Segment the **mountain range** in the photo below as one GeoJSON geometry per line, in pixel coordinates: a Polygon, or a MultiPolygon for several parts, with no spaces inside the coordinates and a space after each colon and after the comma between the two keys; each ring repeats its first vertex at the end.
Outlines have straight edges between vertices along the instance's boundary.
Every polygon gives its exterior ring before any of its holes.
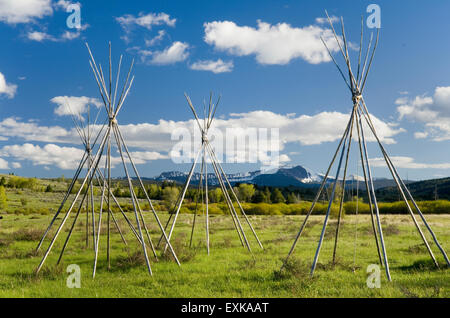
{"type": "MultiPolygon", "coordinates": [[[[280,187],[292,187],[305,188],[318,187],[324,178],[323,174],[316,173],[300,165],[290,167],[284,167],[271,171],[264,171],[258,170],[249,172],[226,174],[231,184],[242,183],[251,183],[259,186],[280,187]]],[[[176,171],[162,172],[159,176],[151,179],[158,182],[167,181],[171,181],[179,183],[184,183],[188,174],[184,172],[176,171]]],[[[375,189],[393,186],[395,185],[395,180],[383,178],[374,179],[374,185],[375,189]]],[[[347,183],[354,183],[356,187],[356,181],[360,179],[359,186],[362,190],[365,186],[362,177],[352,175],[347,178],[347,183]]],[[[211,185],[218,185],[218,181],[214,173],[208,173],[208,183],[211,185]]],[[[200,173],[195,172],[191,179],[191,184],[198,184],[200,177],[200,173]]],[[[328,177],[328,182],[335,179],[331,177],[328,177]]]]}

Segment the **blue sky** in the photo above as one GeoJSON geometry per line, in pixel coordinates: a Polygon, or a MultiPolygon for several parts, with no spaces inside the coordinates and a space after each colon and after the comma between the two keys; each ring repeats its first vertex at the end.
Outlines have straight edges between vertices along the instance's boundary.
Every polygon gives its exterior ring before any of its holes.
{"type": "MultiPolygon", "coordinates": [[[[172,129],[190,127],[192,117],[183,95],[186,91],[197,106],[211,92],[223,95],[217,115],[217,127],[223,129],[229,126],[279,128],[282,147],[283,163],[291,165],[301,164],[317,172],[325,171],[351,108],[351,96],[335,68],[318,45],[317,32],[329,32],[328,25],[318,22],[317,18],[323,18],[325,9],[333,16],[344,18],[348,40],[358,45],[361,15],[367,18],[366,7],[373,2],[381,7],[381,30],[380,41],[364,95],[372,115],[379,119],[380,133],[402,176],[411,180],[450,176],[450,74],[450,43],[445,36],[450,27],[450,3],[442,1],[340,1],[94,1],[0,0],[0,37],[2,41],[0,58],[0,172],[42,177],[71,175],[81,148],[70,118],[64,113],[63,96],[67,96],[72,106],[82,109],[89,101],[94,109],[100,97],[88,63],[89,56],[84,43],[89,42],[97,61],[106,64],[108,40],[112,42],[114,63],[124,53],[124,68],[135,58],[135,81],[119,118],[125,136],[140,162],[138,167],[142,175],[153,176],[165,170],[188,170],[188,164],[176,164],[169,158],[172,129]],[[66,7],[71,3],[81,3],[81,30],[68,29],[66,7]]],[[[380,154],[373,142],[368,146],[376,177],[389,176],[386,168],[378,167],[380,154]]],[[[227,171],[233,172],[257,169],[262,165],[258,163],[226,164],[227,171]]],[[[355,160],[350,166],[353,173],[358,173],[355,160]]],[[[121,169],[115,168],[114,175],[123,175],[121,169]]],[[[366,36],[372,30],[365,27],[366,36]]],[[[357,50],[350,53],[356,58],[357,50]]]]}

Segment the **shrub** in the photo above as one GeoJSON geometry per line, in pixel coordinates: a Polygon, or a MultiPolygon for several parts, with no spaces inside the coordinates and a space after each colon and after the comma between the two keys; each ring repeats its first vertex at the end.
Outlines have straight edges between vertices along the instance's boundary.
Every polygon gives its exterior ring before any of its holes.
{"type": "Polygon", "coordinates": [[[46,207],[41,207],[37,209],[35,209],[36,214],[37,213],[43,215],[49,215],[50,213],[50,209],[46,207]]]}
{"type": "Polygon", "coordinates": [[[162,190],[162,197],[164,201],[165,204],[169,210],[173,209],[175,204],[176,204],[179,194],[179,189],[175,187],[167,187],[162,190]]]}
{"type": "Polygon", "coordinates": [[[285,204],[273,204],[263,203],[260,203],[256,204],[244,204],[243,207],[246,213],[249,214],[270,215],[281,215],[285,204]]]}
{"type": "MultiPolygon", "coordinates": [[[[186,233],[181,233],[175,237],[171,242],[171,244],[176,254],[179,261],[185,263],[195,258],[197,252],[196,248],[190,248],[187,241],[187,237],[186,233]]],[[[162,259],[166,261],[174,261],[173,256],[169,249],[162,255],[162,259]]],[[[163,248],[166,245],[162,244],[163,248]]]]}
{"type": "MultiPolygon", "coordinates": [[[[312,202],[304,201],[303,202],[290,204],[282,203],[252,203],[240,202],[246,214],[251,215],[305,215],[310,209],[312,202]]],[[[417,203],[421,210],[425,214],[439,214],[450,213],[450,201],[442,200],[436,201],[418,201],[417,203]]],[[[379,209],[381,214],[407,214],[408,212],[404,201],[390,203],[384,202],[378,202],[379,209]]],[[[209,214],[229,214],[228,205],[224,202],[219,203],[209,203],[209,214]]],[[[356,210],[356,201],[348,201],[343,204],[342,217],[346,214],[350,214],[354,215],[356,210]]],[[[327,212],[328,206],[328,202],[317,202],[313,211],[314,215],[323,215],[327,212]]],[[[184,202],[180,212],[183,213],[195,213],[196,202],[184,202]]],[[[360,199],[358,203],[358,214],[370,214],[369,204],[364,202],[360,199]]],[[[339,212],[339,202],[333,202],[330,213],[331,217],[336,217],[339,212]]],[[[153,204],[156,211],[168,211],[167,205],[157,204],[153,204]]],[[[199,203],[197,207],[197,213],[201,213],[205,207],[204,203],[199,203]]],[[[234,206],[238,215],[240,212],[239,207],[234,201],[234,206]]],[[[415,213],[414,207],[411,203],[411,207],[415,213]]]]}
{"type": "Polygon", "coordinates": [[[192,211],[185,206],[182,206],[180,209],[180,213],[190,214],[191,212],[192,211]]]}
{"type": "Polygon", "coordinates": [[[221,188],[216,188],[213,190],[209,191],[209,197],[211,201],[211,202],[215,202],[215,203],[219,202],[223,202],[224,200],[224,196],[222,191],[221,188]]]}
{"type": "Polygon", "coordinates": [[[344,203],[344,207],[346,215],[347,214],[356,214],[356,210],[357,210],[357,214],[368,214],[370,213],[369,204],[365,203],[360,199],[359,202],[353,201],[349,201],[344,203]]]}
{"type": "Polygon", "coordinates": [[[247,214],[254,214],[269,215],[270,208],[270,204],[264,203],[259,203],[257,204],[243,204],[243,207],[247,214]]]}
{"type": "Polygon", "coordinates": [[[417,202],[418,205],[422,212],[424,213],[445,214],[450,213],[450,201],[444,200],[438,200],[434,201],[421,201],[417,202]]]}
{"type": "Polygon", "coordinates": [[[167,211],[167,207],[165,205],[159,204],[153,204],[153,206],[156,212],[157,211],[167,211]]]}
{"type": "Polygon", "coordinates": [[[117,259],[116,263],[117,267],[123,270],[129,270],[129,269],[137,266],[141,266],[146,264],[145,257],[142,250],[138,250],[126,256],[119,256],[117,259]]]}
{"type": "MultiPolygon", "coordinates": [[[[309,266],[303,261],[297,258],[290,257],[286,262],[281,270],[277,270],[273,272],[274,278],[276,280],[280,280],[289,278],[293,277],[299,279],[309,279],[309,266]]],[[[282,259],[283,263],[286,260],[282,259]]]]}
{"type": "MultiPolygon", "coordinates": [[[[326,203],[317,203],[315,208],[314,210],[316,214],[326,214],[326,213],[328,209],[328,202],[326,203]]],[[[339,209],[339,204],[335,202],[333,202],[330,213],[333,217],[334,216],[338,215],[339,209]]]]}
{"type": "Polygon", "coordinates": [[[408,211],[406,205],[403,201],[397,201],[399,202],[394,202],[390,203],[384,202],[378,204],[380,212],[380,213],[389,214],[404,214],[408,213],[408,211]]]}
{"type": "Polygon", "coordinates": [[[36,187],[37,183],[37,179],[35,178],[27,178],[15,176],[11,176],[8,182],[8,187],[14,188],[25,189],[23,188],[33,189],[36,187]]]}
{"type": "Polygon", "coordinates": [[[299,203],[291,204],[287,206],[288,210],[286,211],[289,213],[284,213],[282,214],[297,215],[302,215],[306,214],[309,210],[311,206],[311,202],[303,202],[299,203]]]}
{"type": "Polygon", "coordinates": [[[249,202],[251,201],[251,199],[255,193],[255,189],[253,184],[240,184],[239,187],[235,188],[235,190],[240,201],[249,202]]]}
{"type": "MultiPolygon", "coordinates": [[[[218,208],[217,204],[212,204],[208,206],[208,210],[209,214],[219,214],[217,215],[223,214],[223,210],[219,207],[218,208]]],[[[237,208],[236,211],[238,211],[237,208]]]]}
{"type": "Polygon", "coordinates": [[[0,186],[0,209],[6,209],[8,205],[7,200],[6,191],[4,187],[5,186],[0,186]]]}

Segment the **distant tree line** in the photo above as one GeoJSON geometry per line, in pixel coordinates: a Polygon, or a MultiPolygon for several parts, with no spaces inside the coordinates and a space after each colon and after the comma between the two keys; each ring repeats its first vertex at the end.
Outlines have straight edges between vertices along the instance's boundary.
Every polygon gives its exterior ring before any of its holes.
{"type": "MultiPolygon", "coordinates": [[[[301,202],[301,195],[299,191],[293,191],[287,188],[267,187],[259,187],[252,184],[242,184],[237,184],[233,187],[234,191],[241,202],[254,203],[281,203],[294,204],[301,202]]],[[[165,181],[160,184],[152,183],[145,185],[145,189],[150,199],[166,201],[175,204],[182,190],[182,186],[169,181],[165,181]]],[[[225,202],[225,198],[221,188],[209,186],[208,195],[209,203],[220,203],[225,202]]],[[[113,186],[113,194],[118,197],[130,197],[130,189],[121,182],[116,182],[113,186]]],[[[198,185],[189,187],[186,193],[185,200],[189,202],[196,202],[201,194],[198,190],[198,185]]],[[[134,186],[134,189],[138,198],[145,199],[145,194],[141,187],[134,186]]],[[[232,199],[234,197],[228,188],[229,195],[232,199]]]]}
{"type": "MultiPolygon", "coordinates": [[[[294,215],[305,214],[310,208],[312,199],[316,196],[317,187],[304,188],[286,187],[269,187],[243,183],[234,185],[233,188],[247,214],[270,215],[294,215]]],[[[20,208],[15,204],[8,204],[7,189],[29,189],[33,191],[44,192],[66,191],[71,181],[62,177],[50,180],[46,185],[44,180],[39,180],[35,178],[27,178],[10,175],[5,177],[0,177],[0,213],[5,210],[7,213],[26,214],[36,213],[47,214],[51,213],[49,207],[45,206],[38,207],[28,203],[28,197],[20,197],[20,208]]],[[[160,183],[145,182],[145,191],[138,185],[137,181],[133,180],[133,189],[139,199],[145,199],[148,195],[150,199],[154,201],[153,206],[158,211],[167,211],[172,212],[182,190],[182,185],[168,181],[160,183]]],[[[362,190],[359,194],[359,198],[350,190],[346,189],[343,210],[344,214],[354,214],[357,209],[359,214],[366,214],[370,213],[366,198],[362,190]]],[[[227,214],[228,210],[224,195],[220,187],[210,187],[208,192],[209,204],[209,213],[214,214],[227,214]]],[[[203,204],[196,204],[197,200],[201,201],[197,185],[191,185],[186,192],[185,201],[181,209],[181,213],[194,213],[205,208],[203,204]]],[[[450,213],[450,201],[442,200],[422,201],[417,202],[424,213],[450,213]]],[[[408,212],[404,202],[379,202],[380,213],[399,214],[404,214],[408,212]]],[[[130,190],[127,180],[115,179],[112,184],[113,194],[117,197],[130,197],[130,190]]],[[[332,187],[327,186],[321,195],[314,211],[318,214],[324,214],[327,210],[332,187]]],[[[342,185],[338,183],[335,190],[334,203],[331,210],[331,215],[338,215],[339,202],[342,196],[342,185]]],[[[101,196],[102,186],[95,179],[94,184],[94,196],[101,196]]],[[[131,203],[122,203],[122,208],[125,212],[132,211],[133,207],[131,203]]],[[[81,180],[77,180],[74,185],[72,193],[79,192],[81,185],[81,180]]],[[[143,202],[141,206],[145,211],[150,209],[148,203],[143,202]]],[[[82,190],[83,194],[87,191],[88,187],[85,184],[82,190]]],[[[228,189],[230,196],[234,202],[233,194],[228,189]]],[[[20,193],[22,191],[12,190],[20,193]]],[[[116,209],[114,204],[112,210],[116,209]]]]}
{"type": "Polygon", "coordinates": [[[13,175],[9,175],[8,181],[3,175],[0,179],[0,186],[11,188],[22,189],[34,189],[38,184],[38,182],[36,178],[29,178],[21,177],[13,175]]]}

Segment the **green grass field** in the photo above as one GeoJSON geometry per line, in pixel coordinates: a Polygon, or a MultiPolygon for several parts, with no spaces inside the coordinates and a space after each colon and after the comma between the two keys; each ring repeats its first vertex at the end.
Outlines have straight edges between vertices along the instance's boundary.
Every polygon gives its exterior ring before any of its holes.
{"type": "MultiPolygon", "coordinates": [[[[248,236],[253,248],[253,255],[243,248],[235,231],[231,218],[227,216],[211,216],[211,254],[207,256],[204,243],[204,218],[200,216],[194,240],[195,248],[188,248],[188,244],[193,215],[181,214],[174,233],[173,244],[182,264],[179,268],[170,258],[160,257],[158,263],[152,258],[153,277],[149,277],[137,240],[119,215],[121,228],[126,232],[128,247],[123,244],[117,231],[113,230],[111,268],[106,267],[106,229],[103,230],[97,276],[92,280],[93,244],[86,248],[85,235],[85,218],[83,214],[60,266],[55,265],[69,226],[68,222],[40,275],[33,274],[42,256],[43,250],[35,255],[34,250],[43,231],[49,223],[51,216],[32,214],[28,215],[3,215],[4,219],[0,221],[0,297],[450,297],[450,275],[442,256],[433,244],[433,251],[444,269],[438,270],[433,267],[428,254],[409,216],[405,215],[383,215],[382,220],[393,281],[389,283],[381,268],[381,289],[371,289],[366,286],[368,264],[377,263],[378,258],[368,215],[345,216],[341,233],[338,252],[339,259],[335,267],[330,264],[334,239],[335,219],[330,221],[315,276],[310,278],[309,271],[321,229],[323,216],[313,216],[287,269],[280,274],[278,270],[291,245],[304,216],[250,216],[251,220],[261,239],[265,249],[260,249],[248,230],[248,236]],[[67,274],[66,269],[69,264],[78,264],[81,268],[81,289],[73,289],[66,287],[67,274]],[[355,247],[355,231],[357,236],[355,247]]],[[[427,215],[428,219],[444,248],[450,252],[450,215],[427,215]]],[[[148,214],[146,218],[154,241],[158,239],[157,227],[152,215],[148,214]]],[[[167,219],[167,214],[161,213],[161,220],[167,219]]],[[[49,239],[43,247],[48,247],[49,239]]]]}

